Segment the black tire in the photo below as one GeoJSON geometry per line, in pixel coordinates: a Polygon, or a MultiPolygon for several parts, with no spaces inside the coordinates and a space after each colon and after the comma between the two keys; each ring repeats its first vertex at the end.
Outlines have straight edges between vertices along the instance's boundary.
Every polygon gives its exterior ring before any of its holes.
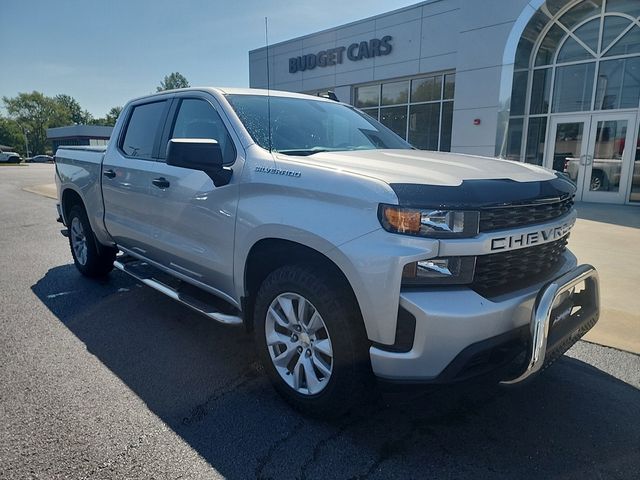
{"type": "Polygon", "coordinates": [[[106,276],[113,268],[113,263],[116,257],[117,249],[110,247],[99,245],[92,230],[84,208],[80,205],[74,205],[70,210],[67,219],[69,234],[69,243],[72,256],[76,267],[83,275],[93,278],[106,276]],[[82,228],[82,232],[85,237],[86,256],[78,257],[74,244],[77,243],[76,236],[73,231],[74,219],[78,222],[82,228]]]}
{"type": "Polygon", "coordinates": [[[254,334],[258,355],[273,385],[280,395],[296,409],[308,415],[321,418],[335,418],[341,416],[351,408],[365,399],[365,395],[372,392],[374,384],[368,350],[369,344],[362,319],[352,294],[343,283],[322,269],[311,265],[291,265],[281,267],[270,274],[263,282],[256,296],[254,315],[254,334]],[[300,295],[309,301],[321,316],[331,340],[333,352],[333,369],[327,383],[319,393],[312,395],[308,393],[302,394],[286,383],[274,366],[266,339],[267,311],[274,300],[283,293],[291,293],[300,295]]]}

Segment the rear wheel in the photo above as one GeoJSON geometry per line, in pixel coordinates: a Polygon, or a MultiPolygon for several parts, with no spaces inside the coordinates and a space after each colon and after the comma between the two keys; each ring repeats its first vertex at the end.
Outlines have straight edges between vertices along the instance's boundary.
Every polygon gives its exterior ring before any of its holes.
{"type": "Polygon", "coordinates": [[[101,277],[107,275],[113,268],[113,263],[117,253],[117,249],[100,245],[99,246],[88,220],[86,213],[83,207],[79,205],[74,205],[70,210],[67,220],[68,222],[69,239],[70,247],[76,268],[84,275],[90,277],[101,277]]]}
{"type": "Polygon", "coordinates": [[[294,407],[310,415],[325,417],[335,417],[341,415],[363,398],[368,388],[372,386],[372,375],[363,323],[354,301],[345,291],[342,285],[329,275],[314,267],[300,265],[282,267],[269,275],[263,283],[256,297],[255,317],[255,338],[259,356],[276,390],[294,407]]]}

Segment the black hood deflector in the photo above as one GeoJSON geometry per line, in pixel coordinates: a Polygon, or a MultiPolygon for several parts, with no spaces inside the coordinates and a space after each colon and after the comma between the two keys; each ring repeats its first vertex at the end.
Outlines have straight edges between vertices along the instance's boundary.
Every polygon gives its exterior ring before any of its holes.
{"type": "Polygon", "coordinates": [[[509,179],[465,180],[459,186],[447,186],[401,183],[391,183],[391,187],[398,197],[400,205],[410,207],[473,209],[497,207],[511,205],[522,205],[544,203],[561,200],[574,195],[576,190],[575,184],[567,178],[559,175],[555,178],[547,181],[519,182],[509,179]]]}

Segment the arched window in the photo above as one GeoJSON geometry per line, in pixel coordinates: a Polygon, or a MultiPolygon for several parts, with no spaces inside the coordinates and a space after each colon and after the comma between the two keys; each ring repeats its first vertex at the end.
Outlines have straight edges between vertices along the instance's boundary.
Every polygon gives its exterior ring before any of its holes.
{"type": "Polygon", "coordinates": [[[549,116],[558,113],[640,109],[640,0],[584,0],[580,1],[548,0],[530,20],[521,37],[516,53],[508,131],[500,151],[503,157],[542,165],[549,116]]]}

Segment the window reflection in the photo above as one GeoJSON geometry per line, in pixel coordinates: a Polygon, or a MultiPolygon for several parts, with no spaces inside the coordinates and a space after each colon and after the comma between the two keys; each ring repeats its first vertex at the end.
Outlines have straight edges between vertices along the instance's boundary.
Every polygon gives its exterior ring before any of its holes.
{"type": "Polygon", "coordinates": [[[556,130],[556,137],[554,141],[553,164],[553,169],[559,171],[567,173],[574,182],[577,181],[578,174],[580,166],[580,158],[582,154],[582,146],[584,130],[584,122],[571,122],[567,123],[558,123],[556,130]]]}
{"type": "Polygon", "coordinates": [[[640,57],[633,58],[604,61],[600,63],[597,88],[595,109],[610,109],[637,108],[640,101],[640,57]]]}
{"type": "Polygon", "coordinates": [[[632,202],[640,202],[640,131],[638,138],[635,148],[634,164],[633,166],[631,188],[630,196],[629,200],[632,202]]]}
{"type": "Polygon", "coordinates": [[[627,130],[627,120],[616,120],[614,121],[599,121],[597,125],[595,145],[591,167],[591,175],[589,191],[615,192],[619,191],[622,162],[625,145],[625,141],[627,130]]]}
{"type": "MultiPolygon", "coordinates": [[[[362,108],[363,112],[375,118],[417,148],[450,152],[451,146],[455,81],[455,73],[425,75],[407,80],[355,87],[355,105],[362,108]]],[[[522,99],[527,96],[523,91],[522,99]]]]}
{"type": "Polygon", "coordinates": [[[593,87],[593,83],[595,67],[595,62],[589,63],[557,67],[553,95],[552,112],[569,112],[590,110],[593,87]]]}

